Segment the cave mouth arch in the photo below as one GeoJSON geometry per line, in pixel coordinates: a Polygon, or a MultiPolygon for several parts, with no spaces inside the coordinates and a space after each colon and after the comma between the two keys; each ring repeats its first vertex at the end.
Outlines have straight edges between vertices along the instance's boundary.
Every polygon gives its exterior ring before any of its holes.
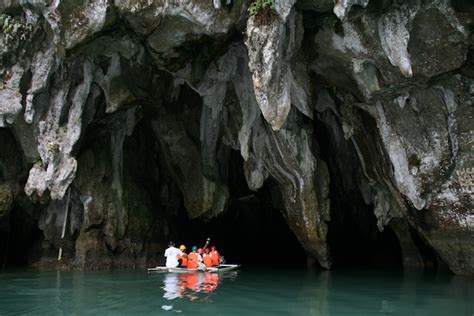
{"type": "Polygon", "coordinates": [[[256,199],[248,202],[244,205],[236,203],[228,208],[226,213],[208,221],[196,220],[188,221],[185,232],[180,235],[184,236],[180,240],[184,242],[189,249],[193,244],[202,247],[207,237],[211,238],[210,245],[216,245],[221,254],[225,257],[227,263],[236,263],[252,267],[287,267],[302,268],[306,266],[306,252],[289,228],[280,212],[256,199]]]}
{"type": "Polygon", "coordinates": [[[258,192],[252,191],[248,188],[243,171],[243,160],[238,151],[232,151],[230,156],[229,189],[230,195],[228,205],[224,213],[210,219],[188,219],[185,209],[181,210],[180,218],[182,218],[181,225],[184,229],[178,236],[178,240],[184,242],[189,249],[193,244],[202,247],[207,237],[211,238],[210,245],[216,245],[228,263],[236,263],[252,267],[283,267],[302,268],[306,267],[307,261],[306,252],[289,227],[280,208],[275,203],[273,196],[278,189],[275,182],[268,180],[258,192]]]}
{"type": "MultiPolygon", "coordinates": [[[[189,248],[193,245],[202,247],[207,237],[211,237],[211,245],[216,245],[229,262],[242,264],[246,266],[272,268],[270,267],[303,268],[314,266],[320,268],[319,264],[308,255],[288,225],[275,195],[279,194],[278,183],[269,179],[259,191],[255,192],[248,189],[243,172],[243,160],[239,152],[233,151],[231,156],[230,193],[229,205],[224,213],[210,219],[189,219],[184,208],[180,210],[180,214],[182,231],[177,235],[176,242],[183,243],[189,248]]],[[[330,201],[341,201],[336,203],[331,203],[331,219],[329,223],[328,242],[331,250],[332,268],[367,267],[398,269],[402,268],[402,255],[398,240],[392,228],[388,226],[381,233],[377,227],[377,220],[373,212],[373,205],[365,205],[360,194],[344,199],[340,198],[345,194],[337,187],[337,180],[330,187],[330,201]]]]}

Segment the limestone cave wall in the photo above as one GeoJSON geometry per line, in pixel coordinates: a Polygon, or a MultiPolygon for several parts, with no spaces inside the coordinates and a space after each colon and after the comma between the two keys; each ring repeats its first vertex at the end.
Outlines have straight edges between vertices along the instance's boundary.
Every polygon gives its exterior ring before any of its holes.
{"type": "Polygon", "coordinates": [[[474,57],[473,43],[474,4],[461,0],[323,0],[275,0],[273,8],[248,16],[248,1],[74,0],[9,0],[0,2],[0,255],[24,259],[29,264],[56,265],[59,248],[63,251],[59,266],[80,269],[126,267],[142,267],[158,263],[167,240],[182,237],[183,213],[191,220],[208,222],[235,211],[237,206],[259,214],[270,208],[280,213],[310,259],[315,259],[322,268],[330,268],[342,252],[335,249],[351,243],[350,234],[344,235],[344,226],[359,232],[363,242],[396,243],[400,250],[404,267],[446,266],[456,274],[474,274],[474,104],[474,57]],[[245,196],[257,196],[258,204],[245,204],[245,196]],[[17,250],[8,250],[9,242],[17,250]]]}

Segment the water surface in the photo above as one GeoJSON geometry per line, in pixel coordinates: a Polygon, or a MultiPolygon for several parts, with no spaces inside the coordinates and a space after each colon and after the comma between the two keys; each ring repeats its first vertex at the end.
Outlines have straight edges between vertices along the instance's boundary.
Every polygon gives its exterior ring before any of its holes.
{"type": "Polygon", "coordinates": [[[41,315],[89,314],[102,315],[169,315],[173,314],[204,315],[390,315],[474,315],[474,280],[467,278],[444,275],[440,276],[384,271],[340,270],[329,272],[312,272],[293,270],[261,270],[243,269],[236,272],[217,274],[183,274],[159,273],[149,274],[139,271],[89,272],[53,272],[37,271],[7,272],[0,274],[0,315],[20,314],[41,315]]]}

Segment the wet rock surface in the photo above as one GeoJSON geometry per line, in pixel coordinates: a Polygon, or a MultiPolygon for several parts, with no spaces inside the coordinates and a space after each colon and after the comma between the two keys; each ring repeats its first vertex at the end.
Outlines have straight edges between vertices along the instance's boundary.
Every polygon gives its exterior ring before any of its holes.
{"type": "Polygon", "coordinates": [[[148,266],[159,262],[158,254],[169,239],[179,237],[180,215],[209,221],[226,213],[239,198],[232,188],[242,186],[254,193],[272,187],[269,202],[284,218],[310,258],[315,258],[323,268],[330,268],[340,242],[335,235],[350,218],[376,238],[386,229],[395,232],[405,266],[425,267],[446,265],[456,274],[474,274],[474,130],[473,5],[462,1],[284,1],[276,1],[273,9],[248,17],[245,1],[143,1],[64,0],[58,1],[6,1],[0,5],[0,18],[16,27],[0,26],[0,230],[6,232],[23,220],[27,229],[39,231],[29,259],[40,264],[55,264],[58,250],[63,248],[63,265],[80,269],[148,266]],[[240,170],[234,171],[234,152],[238,152],[240,170]],[[235,184],[234,172],[242,174],[242,183],[235,184]]]}

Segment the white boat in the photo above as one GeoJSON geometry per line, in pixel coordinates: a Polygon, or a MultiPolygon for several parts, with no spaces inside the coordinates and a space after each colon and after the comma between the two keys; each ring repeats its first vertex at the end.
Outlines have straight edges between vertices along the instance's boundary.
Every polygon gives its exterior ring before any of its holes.
{"type": "Polygon", "coordinates": [[[194,269],[182,268],[176,267],[178,268],[170,268],[162,266],[158,266],[154,268],[148,268],[147,271],[150,272],[163,272],[184,273],[209,272],[215,273],[235,270],[241,267],[237,264],[221,264],[221,265],[204,269],[194,269]]]}
{"type": "Polygon", "coordinates": [[[241,267],[240,266],[239,264],[220,264],[220,265],[215,267],[207,268],[207,271],[212,272],[222,272],[235,270],[241,267]]]}
{"type": "Polygon", "coordinates": [[[163,266],[159,266],[152,268],[148,268],[147,271],[150,272],[168,272],[168,268],[163,266]]]}

